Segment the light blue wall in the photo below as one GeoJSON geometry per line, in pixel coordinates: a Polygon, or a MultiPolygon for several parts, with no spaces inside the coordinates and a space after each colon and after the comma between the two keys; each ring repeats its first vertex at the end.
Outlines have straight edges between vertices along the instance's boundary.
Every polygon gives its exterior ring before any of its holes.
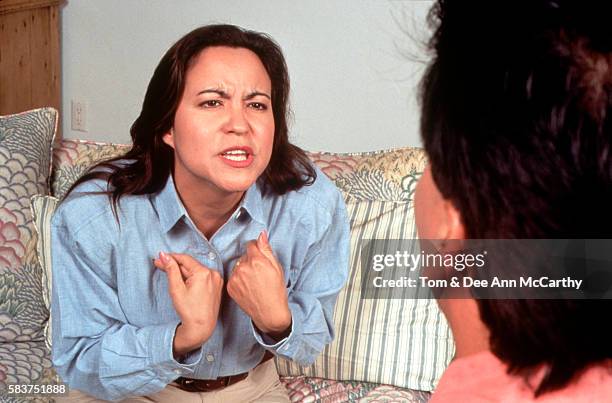
{"type": "Polygon", "coordinates": [[[269,33],[280,43],[285,53],[292,81],[292,106],[294,113],[291,134],[295,143],[309,150],[346,151],[364,151],[419,144],[416,87],[424,68],[423,64],[415,61],[412,57],[427,58],[418,44],[429,36],[424,19],[432,1],[364,0],[315,0],[301,1],[269,0],[256,2],[243,0],[178,0],[69,0],[62,10],[63,130],[64,138],[85,138],[100,141],[129,142],[129,127],[138,114],[148,81],[161,56],[180,37],[195,27],[214,22],[230,23],[269,33]],[[88,133],[70,130],[70,103],[72,99],[86,101],[88,133]]]}

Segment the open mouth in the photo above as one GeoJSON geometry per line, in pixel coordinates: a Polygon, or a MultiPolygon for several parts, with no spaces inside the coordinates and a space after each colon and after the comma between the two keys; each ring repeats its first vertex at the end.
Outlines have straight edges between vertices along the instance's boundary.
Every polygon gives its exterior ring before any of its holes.
{"type": "Polygon", "coordinates": [[[234,168],[247,168],[252,164],[254,160],[254,156],[253,152],[251,148],[247,146],[236,146],[234,147],[226,149],[219,154],[222,161],[228,165],[234,168]]]}
{"type": "Polygon", "coordinates": [[[246,150],[242,150],[236,149],[235,150],[231,150],[221,153],[222,157],[232,161],[238,161],[236,162],[245,161],[248,159],[249,154],[246,150]]]}

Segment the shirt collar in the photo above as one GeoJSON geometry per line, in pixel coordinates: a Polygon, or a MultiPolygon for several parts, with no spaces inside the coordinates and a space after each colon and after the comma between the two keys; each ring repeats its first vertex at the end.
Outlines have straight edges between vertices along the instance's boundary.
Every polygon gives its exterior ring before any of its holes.
{"type": "Polygon", "coordinates": [[[186,216],[186,211],[176,191],[172,175],[169,175],[165,185],[162,190],[155,195],[153,201],[159,217],[162,231],[167,232],[184,216],[186,216]]]}
{"type": "Polygon", "coordinates": [[[252,185],[247,190],[242,203],[241,208],[245,210],[250,216],[254,220],[265,226],[266,221],[263,212],[263,199],[262,188],[259,180],[252,185]]]}
{"type": "MultiPolygon", "coordinates": [[[[187,216],[187,212],[179,197],[175,187],[172,175],[169,175],[165,185],[161,191],[154,195],[153,201],[159,217],[162,231],[167,232],[173,228],[179,220],[187,216]]],[[[265,221],[262,207],[263,201],[262,189],[258,180],[255,183],[248,188],[241,204],[238,210],[243,210],[247,212],[252,219],[265,226],[265,221]]]]}

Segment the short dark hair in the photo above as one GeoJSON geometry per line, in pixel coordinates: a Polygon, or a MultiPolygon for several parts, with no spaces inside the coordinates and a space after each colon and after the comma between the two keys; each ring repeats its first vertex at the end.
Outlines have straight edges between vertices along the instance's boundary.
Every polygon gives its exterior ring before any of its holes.
{"type": "Polygon", "coordinates": [[[156,68],[148,86],[140,114],[131,127],[132,147],[126,154],[108,161],[98,164],[72,186],[71,190],[84,181],[99,178],[107,179],[109,186],[108,191],[114,206],[123,194],[139,195],[155,193],[162,189],[170,173],[174,162],[173,149],[161,139],[173,127],[174,117],[184,91],[187,72],[195,59],[205,48],[219,46],[249,49],[258,56],[270,78],[272,87],[271,100],[275,125],[274,140],[271,159],[261,178],[265,188],[277,194],[282,194],[313,183],[316,178],[316,172],[304,151],[289,142],[288,131],[290,82],[286,63],[280,47],[274,40],[265,34],[240,28],[234,25],[220,24],[200,27],[190,32],[175,43],[165,54],[156,68]],[[116,164],[117,160],[127,159],[127,164],[116,164]]]}
{"type": "MultiPolygon", "coordinates": [[[[433,56],[421,84],[421,134],[430,162],[433,179],[440,191],[460,212],[468,238],[612,238],[612,129],[610,117],[612,110],[612,26],[605,2],[560,0],[503,1],[497,2],[439,0],[428,15],[435,32],[428,44],[433,56]]],[[[478,300],[481,316],[491,332],[492,351],[508,364],[512,372],[526,374],[538,364],[547,363],[549,368],[535,395],[562,387],[590,363],[612,357],[612,335],[607,328],[607,319],[612,311],[611,300],[588,301],[478,300]]]]}

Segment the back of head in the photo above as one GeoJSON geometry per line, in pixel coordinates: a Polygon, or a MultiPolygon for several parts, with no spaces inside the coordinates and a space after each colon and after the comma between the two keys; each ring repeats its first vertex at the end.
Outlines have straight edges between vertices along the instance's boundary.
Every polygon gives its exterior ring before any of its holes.
{"type": "Polygon", "coordinates": [[[465,2],[439,1],[430,14],[431,22],[440,22],[430,44],[434,59],[422,83],[422,135],[431,163],[435,181],[444,196],[451,199],[462,214],[468,237],[476,238],[534,238],[604,237],[612,233],[612,215],[607,212],[612,200],[612,129],[610,120],[612,81],[612,25],[607,21],[606,2],[532,0],[495,2],[487,1],[465,2]]]}
{"type": "MultiPolygon", "coordinates": [[[[473,238],[612,238],[612,125],[612,33],[607,2],[591,1],[473,1],[440,0],[429,13],[435,32],[429,44],[433,59],[423,79],[421,88],[422,114],[421,128],[424,146],[430,159],[433,178],[443,196],[452,202],[461,215],[467,236],[473,238]]],[[[541,363],[548,363],[548,372],[536,393],[561,388],[591,363],[612,357],[611,334],[606,325],[612,306],[611,301],[480,300],[481,317],[490,330],[492,351],[510,365],[511,371],[525,373],[541,363]]]]}

